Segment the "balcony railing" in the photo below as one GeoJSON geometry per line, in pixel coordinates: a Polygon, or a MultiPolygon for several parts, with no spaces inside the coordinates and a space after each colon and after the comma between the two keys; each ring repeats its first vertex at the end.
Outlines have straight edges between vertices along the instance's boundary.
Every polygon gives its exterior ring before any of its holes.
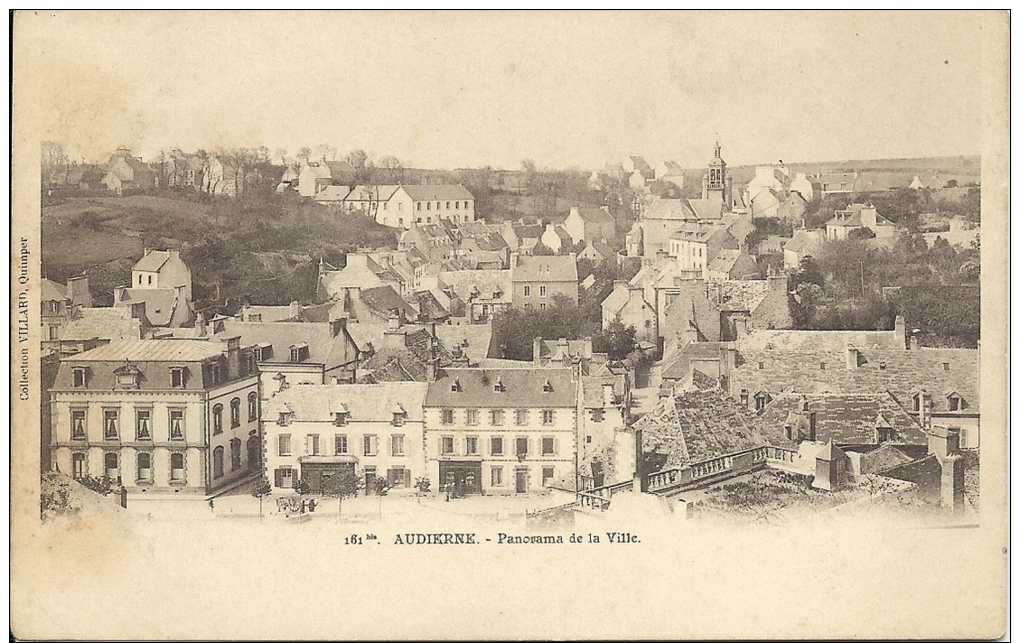
{"type": "Polygon", "coordinates": [[[742,451],[724,455],[694,463],[685,467],[677,467],[650,474],[647,480],[649,493],[688,486],[709,479],[731,477],[767,466],[771,462],[793,463],[797,456],[797,451],[790,449],[768,445],[763,445],[742,451]]]}

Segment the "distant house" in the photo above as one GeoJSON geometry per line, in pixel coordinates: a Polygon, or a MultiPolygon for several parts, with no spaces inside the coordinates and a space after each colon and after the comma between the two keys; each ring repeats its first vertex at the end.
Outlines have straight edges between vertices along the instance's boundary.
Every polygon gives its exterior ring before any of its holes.
{"type": "Polygon", "coordinates": [[[390,219],[405,217],[406,225],[436,223],[445,219],[457,224],[476,220],[475,199],[464,186],[459,185],[402,185],[395,191],[390,199],[390,219]]]}
{"type": "Polygon", "coordinates": [[[40,319],[42,325],[44,349],[47,341],[56,341],[60,339],[64,328],[73,318],[75,310],[92,306],[88,277],[77,277],[69,280],[67,286],[48,279],[42,279],[40,291],[41,307],[40,319]]]}
{"type": "Polygon", "coordinates": [[[607,242],[616,238],[615,220],[606,208],[587,208],[574,206],[570,211],[562,226],[568,233],[574,244],[579,244],[582,240],[590,244],[595,241],[607,242]]]}
{"type": "Polygon", "coordinates": [[[190,188],[197,190],[201,190],[204,183],[204,176],[206,168],[206,159],[198,153],[185,153],[178,149],[173,149],[166,167],[167,187],[190,188]]]}
{"type": "Polygon", "coordinates": [[[576,306],[578,299],[578,280],[575,255],[561,256],[524,256],[515,253],[511,258],[512,305],[516,308],[546,308],[557,295],[563,295],[576,306]]]}
{"type": "Polygon", "coordinates": [[[571,235],[562,226],[551,223],[549,223],[540,238],[540,242],[555,253],[559,253],[564,247],[569,247],[572,243],[571,235]]]}
{"type": "Polygon", "coordinates": [[[342,301],[346,304],[357,299],[362,290],[390,284],[398,294],[402,288],[400,276],[385,266],[378,263],[365,252],[349,252],[346,257],[346,266],[340,270],[327,270],[324,264],[320,263],[317,290],[317,301],[342,301]]]}
{"type": "Polygon", "coordinates": [[[578,455],[577,488],[583,490],[634,480],[637,475],[638,452],[637,435],[630,427],[631,392],[628,377],[624,374],[615,375],[607,373],[603,375],[582,376],[580,408],[578,416],[578,455]]]}
{"type": "Polygon", "coordinates": [[[568,367],[580,364],[582,373],[589,373],[608,361],[607,353],[594,353],[591,337],[572,339],[561,338],[556,340],[549,340],[538,337],[533,340],[533,363],[539,366],[568,367]]]}
{"type": "Polygon", "coordinates": [[[465,314],[471,323],[486,323],[497,312],[511,306],[512,287],[510,278],[511,270],[461,270],[439,272],[438,279],[453,289],[454,293],[465,305],[465,314]]]}
{"type": "Polygon", "coordinates": [[[725,249],[738,250],[741,244],[729,231],[727,226],[722,224],[695,222],[689,222],[681,225],[669,240],[669,255],[675,259],[679,268],[684,271],[691,271],[702,278],[706,278],[709,264],[725,249]]]}
{"type": "Polygon", "coordinates": [[[147,190],[155,187],[156,173],[138,157],[133,157],[128,148],[119,148],[108,162],[106,173],[101,182],[106,188],[121,193],[126,190],[147,190]]]}
{"type": "Polygon", "coordinates": [[[821,248],[826,232],[822,230],[801,230],[795,231],[793,238],[783,247],[784,265],[785,269],[797,269],[805,256],[816,256],[821,248]]]}
{"type": "Polygon", "coordinates": [[[412,222],[407,230],[401,234],[398,244],[399,250],[408,250],[415,249],[427,258],[429,262],[437,262],[452,259],[456,251],[456,242],[452,231],[444,225],[437,223],[432,223],[419,225],[412,222]]]}
{"type": "Polygon", "coordinates": [[[152,250],[147,248],[143,257],[133,267],[130,285],[116,287],[114,293],[114,307],[132,307],[132,316],[145,319],[148,326],[156,328],[178,328],[188,325],[193,319],[191,271],[181,258],[179,250],[152,250]]]}
{"type": "Polygon", "coordinates": [[[639,286],[633,286],[621,280],[614,282],[614,290],[601,302],[602,316],[602,328],[607,331],[614,322],[620,322],[623,326],[636,328],[636,339],[657,343],[656,315],[654,306],[645,299],[643,288],[639,286]]]}
{"type": "Polygon", "coordinates": [[[596,264],[609,260],[615,261],[617,256],[615,251],[603,242],[599,241],[593,241],[585,246],[577,255],[578,259],[586,259],[596,264]]]}
{"type": "Polygon", "coordinates": [[[760,275],[755,257],[751,255],[742,249],[723,249],[718,251],[713,259],[709,262],[704,271],[705,277],[709,279],[757,279],[760,275]]]}
{"type": "Polygon", "coordinates": [[[328,186],[333,185],[332,175],[328,166],[324,164],[305,164],[300,171],[298,181],[298,190],[300,195],[304,197],[313,197],[328,186]]]}
{"type": "Polygon", "coordinates": [[[817,182],[820,186],[822,194],[830,194],[851,193],[862,190],[863,183],[858,172],[848,172],[820,174],[817,178],[817,182]]]}
{"type": "Polygon", "coordinates": [[[819,198],[822,194],[822,189],[818,179],[805,173],[797,173],[796,176],[790,183],[789,189],[791,193],[798,193],[806,201],[811,201],[816,198],[819,198]]]}
{"type": "Polygon", "coordinates": [[[237,197],[244,193],[246,179],[244,167],[235,161],[221,157],[213,156],[206,161],[203,178],[203,192],[212,195],[221,195],[231,197],[237,197]]]}
{"type": "Polygon", "coordinates": [[[650,180],[654,178],[654,171],[642,156],[629,156],[624,159],[622,165],[623,171],[629,175],[636,171],[642,174],[646,178],[650,180]]]}
{"type": "Polygon", "coordinates": [[[344,200],[344,209],[348,212],[361,214],[369,217],[381,224],[393,227],[406,227],[406,225],[397,225],[390,210],[391,206],[390,200],[399,186],[391,185],[359,185],[353,187],[346,196],[344,200]]]}
{"type": "Polygon", "coordinates": [[[59,331],[59,337],[44,340],[42,344],[44,352],[54,352],[64,357],[82,352],[90,347],[111,341],[143,339],[147,326],[147,319],[135,317],[132,309],[117,307],[74,307],[68,321],[59,331]]]}
{"type": "Polygon", "coordinates": [[[335,186],[331,185],[325,187],[312,197],[317,202],[328,206],[341,207],[345,205],[346,198],[351,191],[347,186],[335,186]]]}
{"type": "Polygon", "coordinates": [[[777,207],[775,216],[790,222],[797,224],[803,221],[806,208],[807,201],[799,192],[791,192],[777,207]]]}
{"type": "Polygon", "coordinates": [[[347,329],[345,319],[337,319],[330,322],[315,322],[267,321],[259,322],[219,320],[212,323],[211,338],[223,341],[227,338],[240,337],[243,345],[252,347],[254,358],[259,367],[262,395],[265,400],[287,386],[302,384],[351,383],[355,381],[357,365],[360,351],[347,329]]]}
{"type": "Polygon", "coordinates": [[[845,210],[835,212],[835,216],[826,223],[826,235],[829,240],[845,240],[852,231],[864,228],[871,230],[877,238],[890,238],[895,236],[895,224],[878,214],[875,207],[861,204],[853,204],[845,210]]]}
{"type": "Polygon", "coordinates": [[[663,160],[655,167],[655,180],[657,181],[670,183],[681,189],[684,187],[684,171],[681,165],[675,161],[663,160]]]}

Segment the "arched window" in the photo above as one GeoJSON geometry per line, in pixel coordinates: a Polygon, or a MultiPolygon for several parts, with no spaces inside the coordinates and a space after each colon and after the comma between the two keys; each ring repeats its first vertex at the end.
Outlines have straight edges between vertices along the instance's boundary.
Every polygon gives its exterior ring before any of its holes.
{"type": "Polygon", "coordinates": [[[241,441],[238,439],[232,439],[230,442],[230,447],[231,469],[233,471],[239,469],[241,466],[241,441]]]}
{"type": "Polygon", "coordinates": [[[224,448],[221,446],[217,446],[213,452],[213,477],[218,478],[224,476],[224,448]]]}
{"type": "Polygon", "coordinates": [[[251,422],[258,420],[258,397],[256,392],[252,392],[247,396],[248,404],[248,421],[251,422]]]}
{"type": "Polygon", "coordinates": [[[137,455],[137,477],[139,482],[150,482],[152,479],[152,457],[150,453],[142,452],[137,455]]]}
{"type": "Polygon", "coordinates": [[[233,398],[230,403],[231,411],[231,428],[236,428],[240,426],[241,422],[240,417],[240,398],[233,398]]]}
{"type": "Polygon", "coordinates": [[[216,434],[222,433],[223,429],[223,407],[220,403],[213,407],[213,433],[216,434]]]}
{"type": "Polygon", "coordinates": [[[85,475],[85,465],[86,457],[84,452],[76,452],[72,454],[72,477],[77,480],[83,478],[85,475]]]}
{"type": "Polygon", "coordinates": [[[119,475],[119,460],[117,452],[107,452],[104,456],[104,470],[106,477],[112,480],[116,480],[119,475]]]}

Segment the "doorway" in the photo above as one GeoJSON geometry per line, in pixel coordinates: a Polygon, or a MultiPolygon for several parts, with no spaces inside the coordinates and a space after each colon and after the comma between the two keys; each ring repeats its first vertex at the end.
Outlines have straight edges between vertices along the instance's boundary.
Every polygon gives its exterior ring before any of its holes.
{"type": "Polygon", "coordinates": [[[515,471],[515,491],[519,494],[526,494],[528,491],[528,471],[525,469],[520,469],[515,471]]]}
{"type": "Polygon", "coordinates": [[[467,495],[482,494],[481,477],[481,462],[461,462],[440,462],[440,480],[442,485],[456,497],[467,495]]]}

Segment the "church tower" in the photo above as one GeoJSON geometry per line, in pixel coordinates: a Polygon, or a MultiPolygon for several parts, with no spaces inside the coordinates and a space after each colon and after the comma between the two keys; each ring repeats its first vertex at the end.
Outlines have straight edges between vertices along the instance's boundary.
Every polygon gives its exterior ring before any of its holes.
{"type": "Polygon", "coordinates": [[[714,155],[708,165],[708,170],[703,179],[702,186],[702,198],[722,201],[722,212],[730,212],[732,204],[732,181],[726,170],[726,163],[721,157],[721,147],[717,141],[714,148],[714,155]]]}

